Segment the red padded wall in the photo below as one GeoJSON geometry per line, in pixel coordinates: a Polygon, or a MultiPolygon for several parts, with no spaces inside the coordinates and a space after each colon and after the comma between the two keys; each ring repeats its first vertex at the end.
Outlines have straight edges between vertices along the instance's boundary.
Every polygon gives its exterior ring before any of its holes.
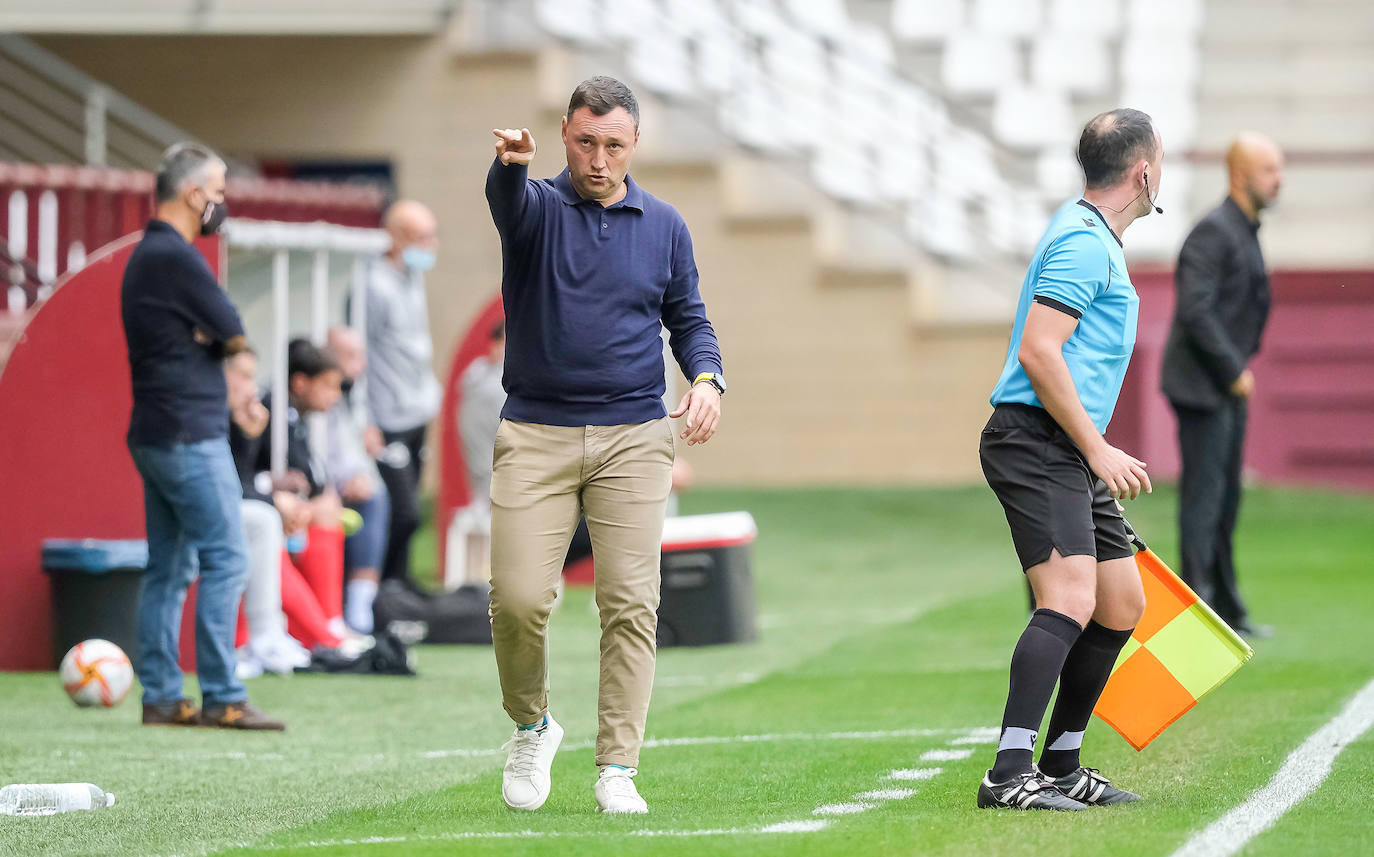
{"type": "MultiPolygon", "coordinates": [[[[125,445],[131,398],[128,363],[119,308],[119,293],[124,267],[141,234],[135,232],[98,250],[84,269],[59,281],[51,297],[32,312],[0,373],[0,593],[0,669],[48,670],[53,664],[49,579],[41,571],[41,542],[49,538],[127,539],[144,537],[142,486],[125,445]]],[[[199,245],[216,271],[219,265],[218,241],[206,240],[199,245]]]]}

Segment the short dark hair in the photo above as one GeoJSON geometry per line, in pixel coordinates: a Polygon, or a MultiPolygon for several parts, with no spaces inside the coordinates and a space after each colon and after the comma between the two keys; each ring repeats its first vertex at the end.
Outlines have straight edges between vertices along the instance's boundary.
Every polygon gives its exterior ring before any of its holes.
{"type": "Polygon", "coordinates": [[[1148,158],[1155,154],[1158,142],[1151,117],[1142,111],[1129,108],[1119,108],[1097,115],[1084,126],[1078,146],[1077,156],[1084,173],[1086,188],[1097,190],[1115,186],[1122,181],[1129,167],[1142,157],[1148,158]]]}
{"type": "Polygon", "coordinates": [[[590,109],[595,116],[605,116],[617,107],[622,107],[631,115],[635,128],[638,130],[640,117],[637,99],[629,87],[617,79],[607,76],[598,75],[582,81],[573,91],[568,107],[567,116],[570,120],[576,110],[584,106],[590,109]]]}
{"type": "Polygon", "coordinates": [[[290,341],[288,348],[288,377],[300,374],[313,379],[331,370],[342,374],[342,370],[337,361],[328,351],[317,346],[306,338],[297,338],[290,341]]]}
{"type": "Polygon", "coordinates": [[[224,164],[223,160],[210,149],[197,143],[183,142],[172,145],[164,153],[157,168],[155,187],[156,200],[159,204],[176,198],[187,181],[195,179],[210,163],[224,164]]]}

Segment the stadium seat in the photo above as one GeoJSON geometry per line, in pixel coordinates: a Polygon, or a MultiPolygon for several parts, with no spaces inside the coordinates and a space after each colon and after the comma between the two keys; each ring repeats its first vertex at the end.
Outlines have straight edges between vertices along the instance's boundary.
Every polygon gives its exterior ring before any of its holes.
{"type": "Polygon", "coordinates": [[[895,52],[892,41],[888,34],[876,25],[869,23],[858,23],[853,25],[837,40],[841,57],[847,60],[855,61],[862,65],[877,68],[892,68],[895,63],[895,52]]]}
{"type": "Polygon", "coordinates": [[[1134,31],[1149,30],[1169,30],[1192,35],[1200,33],[1203,25],[1203,0],[1128,0],[1126,19],[1127,28],[1134,31]]]}
{"type": "Polygon", "coordinates": [[[730,92],[735,86],[739,78],[745,75],[752,60],[747,56],[740,33],[731,31],[714,36],[703,36],[696,41],[695,68],[696,79],[706,91],[718,94],[730,92]]]}
{"type": "Polygon", "coordinates": [[[724,37],[731,29],[730,23],[723,14],[719,3],[714,0],[663,0],[665,26],[673,31],[686,36],[703,39],[724,37]]]}
{"type": "Polygon", "coordinates": [[[878,197],[875,170],[875,161],[871,150],[872,142],[858,133],[846,133],[828,137],[813,155],[811,161],[811,175],[816,184],[828,194],[843,201],[855,204],[873,203],[878,197]]]}
{"type": "Polygon", "coordinates": [[[781,15],[772,0],[738,0],[731,5],[735,24],[747,34],[761,38],[769,38],[781,32],[793,29],[781,15]]]}
{"type": "Polygon", "coordinates": [[[631,44],[627,52],[627,63],[631,74],[649,90],[659,95],[674,97],[692,97],[698,92],[692,71],[691,62],[685,41],[681,37],[661,32],[638,36],[631,44]]]}
{"type": "Polygon", "coordinates": [[[1043,197],[1052,202],[1063,200],[1074,194],[1081,192],[1083,188],[1083,174],[1072,148],[1061,140],[1043,149],[1036,158],[1036,175],[1037,185],[1043,197]]]}
{"type": "Polygon", "coordinates": [[[634,42],[643,37],[655,35],[661,28],[664,20],[662,14],[654,0],[615,0],[615,14],[602,14],[601,19],[601,27],[606,35],[616,40],[634,42]]]}
{"type": "Polygon", "coordinates": [[[895,38],[903,42],[922,43],[943,42],[965,29],[964,0],[894,0],[892,7],[892,31],[895,38]]]}
{"type": "Polygon", "coordinates": [[[995,98],[992,117],[993,131],[999,141],[1009,146],[1021,148],[1036,148],[1061,142],[1071,136],[1072,130],[1069,101],[1059,91],[1021,86],[1012,86],[1001,89],[995,98]]]}
{"type": "Polygon", "coordinates": [[[782,7],[794,23],[808,33],[829,38],[839,38],[849,29],[851,23],[843,0],[782,0],[782,7]]]}
{"type": "Polygon", "coordinates": [[[736,88],[722,97],[718,110],[723,130],[741,145],[769,152],[783,152],[791,148],[788,132],[778,101],[770,92],[764,81],[755,75],[743,75],[738,79],[736,88]]]}
{"type": "Polygon", "coordinates": [[[981,33],[1026,38],[1036,36],[1043,26],[1042,5],[1040,0],[973,0],[973,23],[976,30],[981,33]]]}
{"type": "Polygon", "coordinates": [[[957,95],[992,95],[1000,88],[1021,79],[1017,50],[1012,40],[1004,36],[980,35],[966,33],[953,38],[947,42],[941,62],[941,78],[944,86],[957,95]]]}
{"type": "Polygon", "coordinates": [[[824,87],[828,79],[828,62],[826,49],[815,36],[793,29],[784,29],[764,39],[762,49],[765,72],[785,90],[792,87],[824,87]]]}
{"type": "Polygon", "coordinates": [[[918,239],[932,253],[955,260],[964,260],[972,258],[976,252],[976,245],[970,227],[968,215],[964,201],[951,195],[932,193],[911,208],[908,220],[908,232],[918,239]]]}
{"type": "Polygon", "coordinates": [[[1122,90],[1120,101],[1122,105],[1142,110],[1150,114],[1164,141],[1166,152],[1191,144],[1195,138],[1198,120],[1196,99],[1188,93],[1180,90],[1168,90],[1152,84],[1128,84],[1122,90]]]}
{"type": "Polygon", "coordinates": [[[1105,41],[1086,34],[1051,33],[1036,39],[1031,46],[1031,80],[1038,87],[1059,90],[1079,95],[1104,95],[1112,85],[1112,72],[1105,41]]]}
{"type": "Polygon", "coordinates": [[[605,40],[600,24],[599,4],[594,0],[536,0],[534,12],[537,22],[555,36],[581,43],[593,45],[605,40]]]}
{"type": "Polygon", "coordinates": [[[1109,38],[1119,35],[1122,25],[1122,12],[1119,0],[1049,0],[1047,31],[1053,33],[1093,36],[1109,38]]]}
{"type": "Polygon", "coordinates": [[[882,146],[877,153],[877,170],[882,178],[877,190],[879,196],[888,200],[907,203],[918,200],[928,192],[930,183],[930,169],[927,151],[923,146],[882,146]]]}
{"type": "Polygon", "coordinates": [[[1147,82],[1159,85],[1190,89],[1196,84],[1201,69],[1197,39],[1191,34],[1167,31],[1133,29],[1123,38],[1120,54],[1120,68],[1123,87],[1134,83],[1147,82]]]}
{"type": "Polygon", "coordinates": [[[986,137],[970,129],[951,125],[932,145],[934,161],[936,184],[949,195],[965,198],[991,193],[1000,176],[996,166],[992,144],[986,137]]]}

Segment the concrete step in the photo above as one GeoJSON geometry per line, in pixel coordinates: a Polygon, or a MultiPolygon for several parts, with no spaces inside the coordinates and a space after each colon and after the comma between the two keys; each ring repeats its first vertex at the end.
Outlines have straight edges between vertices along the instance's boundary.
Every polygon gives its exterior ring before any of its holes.
{"type": "Polygon", "coordinates": [[[1347,96],[1329,96],[1319,93],[1289,96],[1258,95],[1211,95],[1202,97],[1198,103],[1199,126],[1195,145],[1202,149],[1217,149],[1227,145],[1237,130],[1250,128],[1268,133],[1287,148],[1320,151],[1367,151],[1374,140],[1374,111],[1362,109],[1347,96]]]}
{"type": "Polygon", "coordinates": [[[1374,7],[1367,3],[1347,0],[1208,0],[1205,11],[1203,45],[1204,51],[1225,46],[1242,48],[1257,55],[1261,55],[1279,45],[1359,45],[1374,46],[1374,7]]]}
{"type": "Polygon", "coordinates": [[[1203,50],[1200,96],[1211,96],[1300,96],[1318,92],[1324,97],[1374,96],[1374,45],[1320,45],[1305,43],[1257,53],[1251,45],[1221,47],[1203,50]]]}

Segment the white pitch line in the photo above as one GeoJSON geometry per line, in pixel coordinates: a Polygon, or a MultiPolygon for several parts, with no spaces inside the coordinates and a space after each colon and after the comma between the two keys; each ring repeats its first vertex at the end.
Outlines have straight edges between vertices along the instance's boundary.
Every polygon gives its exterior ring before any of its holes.
{"type": "Polygon", "coordinates": [[[799,834],[817,832],[828,826],[829,822],[821,819],[779,823],[755,828],[720,828],[689,830],[654,830],[650,829],[619,831],[534,831],[469,831],[434,834],[413,834],[401,836],[379,836],[354,839],[313,840],[297,843],[263,844],[244,844],[240,847],[263,851],[275,851],[305,849],[325,849],[369,845],[388,845],[412,842],[453,842],[471,840],[510,840],[521,839],[602,837],[620,835],[632,837],[661,838],[683,838],[749,835],[799,834]]]}
{"type": "Polygon", "coordinates": [[[862,802],[841,802],[822,805],[813,810],[813,815],[824,816],[848,815],[861,813],[873,808],[875,804],[862,802]]]}
{"type": "Polygon", "coordinates": [[[891,780],[905,781],[928,780],[942,773],[942,769],[938,767],[932,768],[904,769],[896,769],[890,772],[885,778],[891,780]]]}
{"type": "Polygon", "coordinates": [[[926,762],[935,761],[959,761],[971,757],[973,753],[973,749],[950,749],[948,750],[938,749],[925,752],[920,757],[920,761],[926,762]]]}
{"type": "Polygon", "coordinates": [[[993,727],[981,727],[974,730],[968,735],[957,738],[951,741],[951,745],[973,745],[994,744],[998,743],[1000,736],[1000,729],[993,727]]]}
{"type": "Polygon", "coordinates": [[[804,833],[817,832],[827,827],[830,822],[823,819],[809,819],[805,820],[784,822],[765,826],[759,829],[758,833],[804,833]]]}
{"type": "Polygon", "coordinates": [[[1374,679],[1356,694],[1339,714],[1319,729],[1290,754],[1268,784],[1254,792],[1250,797],[1194,836],[1174,853],[1173,857],[1228,857],[1240,851],[1248,842],[1278,821],[1285,813],[1318,788],[1330,774],[1335,759],[1347,745],[1374,726],[1374,679]]]}
{"type": "Polygon", "coordinates": [[[863,802],[874,801],[888,801],[906,799],[916,794],[915,789],[898,788],[894,789],[877,789],[854,795],[855,800],[863,802]]]}
{"type": "MultiPolygon", "coordinates": [[[[801,741],[864,741],[903,738],[956,735],[955,741],[980,733],[980,728],[956,729],[910,729],[875,731],[852,731],[821,733],[792,732],[760,734],[647,739],[641,746],[645,749],[726,744],[801,741]]],[[[500,755],[503,751],[493,748],[424,751],[418,755],[422,758],[431,759],[455,757],[474,757],[500,755]]],[[[580,742],[562,745],[559,752],[570,752],[588,749],[593,746],[591,742],[580,742]]],[[[973,752],[969,751],[959,758],[965,758],[973,752]]],[[[932,751],[958,753],[963,751],[932,751]]]]}

